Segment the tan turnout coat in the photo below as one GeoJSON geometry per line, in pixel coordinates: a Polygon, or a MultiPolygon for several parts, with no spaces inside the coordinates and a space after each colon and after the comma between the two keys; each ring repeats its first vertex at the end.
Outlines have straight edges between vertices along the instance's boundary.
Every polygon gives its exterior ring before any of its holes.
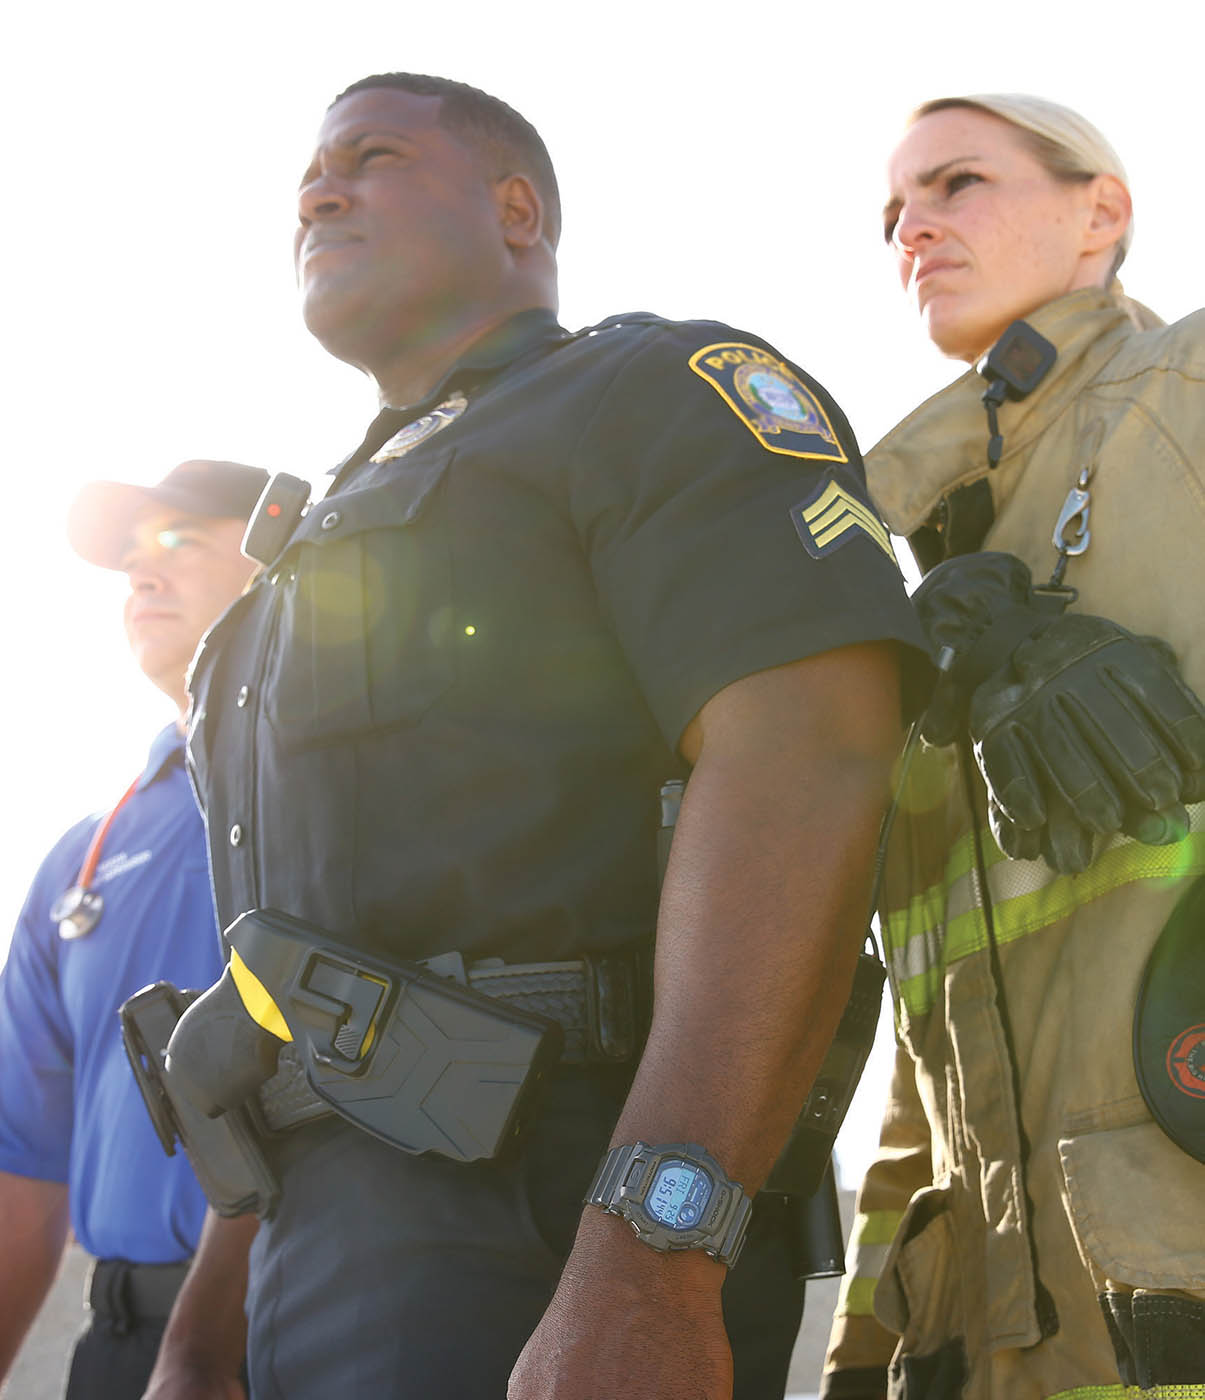
{"type": "MultiPolygon", "coordinates": [[[[1138,1091],[1131,1059],[1131,1023],[1139,981],[1153,943],[1186,885],[1205,870],[1205,811],[1194,812],[1194,830],[1177,845],[1154,849],[1121,837],[1097,848],[1092,868],[1077,877],[1055,875],[1043,862],[1005,861],[986,827],[984,793],[972,776],[1004,995],[1002,1012],[992,968],[966,780],[953,748],[920,753],[892,839],[882,906],[886,950],[896,1003],[899,1048],[880,1152],[861,1189],[846,1278],[826,1365],[825,1392],[838,1395],[855,1370],[886,1365],[894,1353],[925,1358],[962,1337],[970,1374],[965,1395],[1010,1400],[1137,1395],[1122,1385],[1097,1294],[1144,1290],[1205,1296],[1205,1168],[1178,1149],[1153,1122],[1138,1091]],[[1059,1330],[1043,1339],[1036,1276],[1054,1301],[1059,1330]],[[1010,1021],[1016,1082],[1005,1040],[1010,1021]]],[[[1060,509],[1083,467],[1090,468],[1090,545],[1069,563],[1065,582],[1080,591],[1075,607],[1169,641],[1191,686],[1205,696],[1205,311],[1158,331],[1138,332],[1113,294],[1091,289],[1060,298],[1027,319],[1059,349],[1055,367],[1029,397],[1000,408],[1004,455],[990,479],[996,516],[983,547],[1018,554],[1041,583],[1057,561],[1051,537],[1060,509]]],[[[987,474],[983,379],[970,371],[903,421],[867,458],[871,496],[895,533],[913,533],[951,489],[987,474]]],[[[897,1364],[892,1394],[945,1395],[941,1388],[907,1391],[897,1364]]],[[[1197,1386],[1144,1394],[1205,1395],[1197,1386]]]]}

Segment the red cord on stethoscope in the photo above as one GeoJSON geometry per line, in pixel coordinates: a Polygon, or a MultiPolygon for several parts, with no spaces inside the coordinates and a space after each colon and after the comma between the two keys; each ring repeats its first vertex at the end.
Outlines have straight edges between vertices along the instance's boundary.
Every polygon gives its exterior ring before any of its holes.
{"type": "Polygon", "coordinates": [[[57,924],[60,939],[73,940],[85,936],[94,929],[103,912],[104,902],[101,894],[89,888],[94,877],[105,838],[115,818],[137,789],[143,776],[141,772],[99,825],[88,847],[75,884],[63,893],[53,904],[50,911],[50,919],[57,924]]]}

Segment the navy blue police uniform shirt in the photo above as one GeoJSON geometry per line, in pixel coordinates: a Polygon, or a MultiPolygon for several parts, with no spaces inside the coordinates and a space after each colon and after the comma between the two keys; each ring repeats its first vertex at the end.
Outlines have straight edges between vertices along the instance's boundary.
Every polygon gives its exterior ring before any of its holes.
{"type": "Polygon", "coordinates": [[[918,664],[924,646],[883,527],[867,504],[860,457],[846,420],[825,390],[763,342],[713,322],[672,323],[640,313],[570,336],[547,311],[525,311],[476,345],[420,405],[384,412],[256,585],[208,636],[193,671],[195,716],[189,751],[207,810],[218,909],[223,928],[249,907],[279,907],[374,951],[419,958],[453,950],[517,962],[570,958],[619,946],[653,931],[657,903],[655,841],[661,782],[686,772],[675,746],[707,699],[741,676],[849,644],[895,640],[918,664]]]}
{"type": "Polygon", "coordinates": [[[130,994],[159,979],[185,987],[208,987],[220,974],[223,961],[215,922],[202,824],[182,761],[183,742],[173,724],[156,738],[137,788],[115,817],[104,841],[92,887],[104,897],[104,913],[91,933],[71,941],[62,940],[49,911],[60,896],[75,883],[99,819],[90,817],[67,831],[42,863],[22,909],[0,978],[0,1171],[68,1185],[72,1228],[85,1249],[97,1257],[163,1264],[187,1258],[195,1247],[206,1209],[205,1198],[183,1154],[168,1159],[157,1139],[121,1043],[118,1008],[130,994]]]}

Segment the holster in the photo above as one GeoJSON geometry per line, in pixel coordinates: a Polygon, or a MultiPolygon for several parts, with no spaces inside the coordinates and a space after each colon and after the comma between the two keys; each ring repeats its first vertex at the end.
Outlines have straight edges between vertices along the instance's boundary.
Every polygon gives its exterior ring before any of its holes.
{"type": "Polygon", "coordinates": [[[811,1197],[789,1196],[784,1199],[786,1228],[794,1278],[800,1281],[841,1276],[844,1272],[845,1245],[834,1172],[831,1157],[827,1162],[819,1185],[811,1197]]]}
{"type": "Polygon", "coordinates": [[[271,909],[244,913],[224,935],[233,952],[224,977],[187,1010],[167,1046],[166,1073],[203,1113],[237,1110],[276,1070],[281,1046],[290,1041],[310,1089],[332,1109],[358,1127],[412,1155],[430,1152],[462,1162],[497,1157],[520,1132],[535,1102],[540,1083],[560,1053],[563,1035],[556,1021],[517,1008],[409,962],[369,956],[318,927],[271,909]]]}
{"type": "Polygon", "coordinates": [[[163,1063],[168,1042],[182,1014],[202,994],[196,991],[180,991],[166,982],[157,982],[135,993],[119,1009],[124,1047],[156,1133],[167,1155],[174,1156],[179,1141],[210,1204],[223,1217],[252,1213],[267,1216],[273,1212],[279,1196],[279,1186],[261,1151],[258,1132],[247,1109],[239,1109],[210,1118],[174,1087],[163,1063]]]}
{"type": "Polygon", "coordinates": [[[844,1240],[832,1163],[832,1149],[873,1045],[886,972],[876,955],[864,952],[860,954],[848,1002],[832,1043],[784,1149],[762,1188],[762,1192],[787,1197],[787,1222],[795,1277],[800,1280],[838,1276],[844,1272],[844,1240]]]}
{"type": "Polygon", "coordinates": [[[819,1188],[839,1130],[844,1119],[873,1044],[886,971],[876,955],[865,952],[859,955],[849,999],[833,1040],[784,1149],[766,1181],[762,1190],[792,1196],[811,1198],[819,1188]]]}

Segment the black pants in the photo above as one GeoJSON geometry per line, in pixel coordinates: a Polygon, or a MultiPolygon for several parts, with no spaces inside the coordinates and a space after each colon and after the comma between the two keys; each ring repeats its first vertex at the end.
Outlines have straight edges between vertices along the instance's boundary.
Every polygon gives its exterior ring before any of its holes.
{"type": "Polygon", "coordinates": [[[164,1321],[135,1323],[120,1331],[111,1319],[93,1314],[77,1342],[73,1353],[66,1390],[66,1400],[141,1400],[155,1361],[165,1325],[164,1321]]]}
{"type": "MultiPolygon", "coordinates": [[[[411,1158],[334,1119],[289,1134],[278,1154],[284,1196],[276,1217],[259,1230],[253,1254],[249,1309],[249,1367],[254,1400],[327,1400],[331,1395],[373,1396],[375,1400],[503,1400],[510,1370],[550,1300],[576,1230],[584,1195],[626,1093],[628,1075],[595,1069],[563,1070],[551,1087],[546,1107],[516,1160],[463,1166],[432,1157],[411,1158]]],[[[744,1254],[724,1286],[724,1309],[736,1367],[736,1400],[781,1398],[802,1312],[803,1286],[793,1281],[788,1243],[773,1216],[756,1217],[744,1254]]]]}
{"type": "Polygon", "coordinates": [[[170,1311],[187,1270],[188,1264],[141,1265],[122,1260],[106,1260],[95,1263],[88,1284],[89,1319],[74,1348],[67,1384],[66,1400],[140,1400],[150,1376],[170,1311]]]}

